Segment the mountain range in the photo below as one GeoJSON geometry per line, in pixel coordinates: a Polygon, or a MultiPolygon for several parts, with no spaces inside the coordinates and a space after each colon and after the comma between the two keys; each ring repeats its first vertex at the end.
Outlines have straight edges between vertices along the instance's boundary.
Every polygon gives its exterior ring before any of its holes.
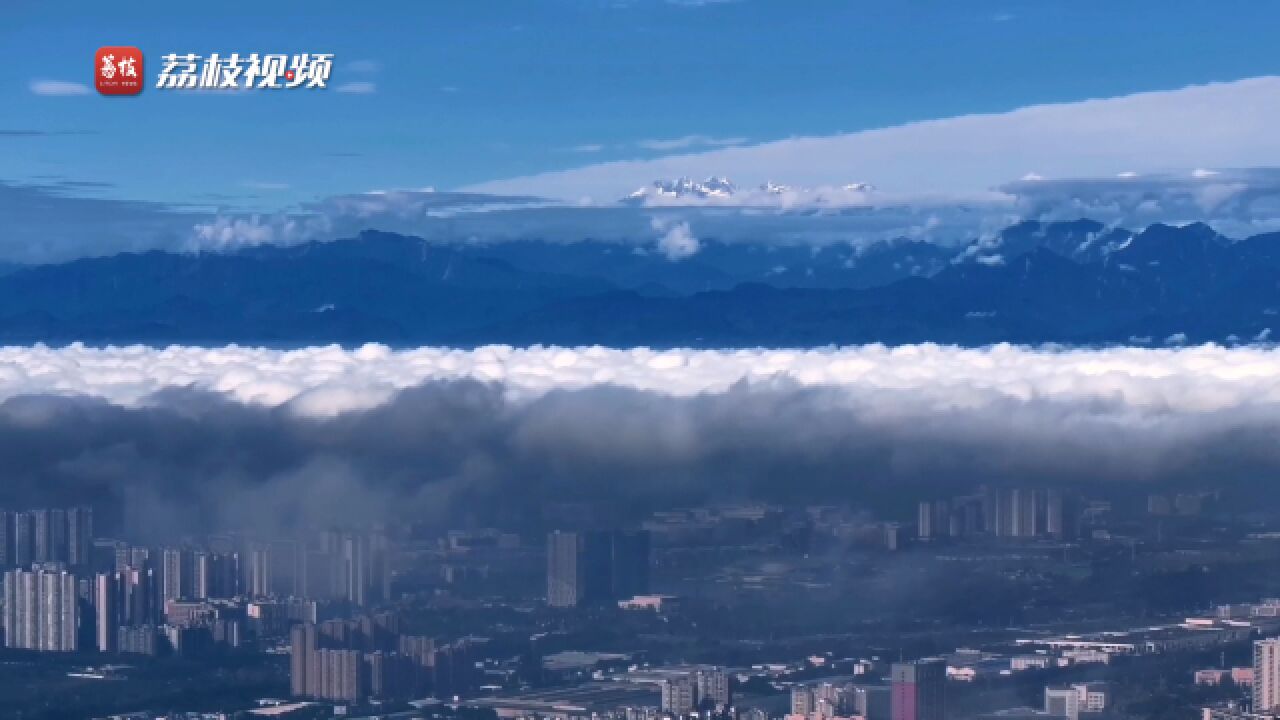
{"type": "Polygon", "coordinates": [[[321,343],[454,344],[582,344],[720,347],[932,342],[978,345],[998,342],[1096,344],[1266,341],[1280,322],[1280,232],[1232,241],[1203,224],[1154,225],[1136,233],[1084,219],[1061,223],[1019,222],[996,235],[951,248],[907,238],[859,247],[702,242],[696,255],[674,262],[651,246],[589,240],[565,243],[539,241],[441,243],[371,230],[349,239],[289,246],[260,246],[229,253],[129,253],[52,265],[7,267],[0,271],[0,343],[234,343],[290,346],[321,343]]]}
{"type": "MultiPolygon", "coordinates": [[[[818,189],[792,186],[768,181],[757,188],[744,190],[729,179],[721,176],[712,176],[700,181],[687,177],[665,180],[656,180],[649,185],[637,189],[621,199],[622,204],[641,205],[657,200],[725,200],[744,195],[749,196],[794,194],[803,195],[819,192],[818,189]]],[[[837,188],[823,188],[823,192],[866,193],[874,191],[874,187],[867,183],[850,183],[837,188]]]]}

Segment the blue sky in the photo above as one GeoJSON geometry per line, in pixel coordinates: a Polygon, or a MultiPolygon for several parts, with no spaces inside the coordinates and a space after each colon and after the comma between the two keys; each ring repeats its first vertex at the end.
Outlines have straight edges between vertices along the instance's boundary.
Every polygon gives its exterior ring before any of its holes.
{"type": "Polygon", "coordinates": [[[1274,39],[1280,4],[1254,2],[911,2],[907,0],[772,2],[555,1],[220,3],[56,3],[10,0],[0,34],[7,61],[0,66],[0,183],[38,183],[62,179],[105,184],[76,191],[110,198],[275,209],[337,194],[394,188],[452,188],[603,162],[861,130],[915,121],[1280,74],[1274,39]],[[148,89],[139,97],[45,96],[32,91],[39,80],[90,84],[93,51],[109,43],[141,46],[152,84],[164,52],[334,52],[337,58],[329,91],[188,93],[148,89]],[[373,92],[337,92],[351,82],[373,92]]]}

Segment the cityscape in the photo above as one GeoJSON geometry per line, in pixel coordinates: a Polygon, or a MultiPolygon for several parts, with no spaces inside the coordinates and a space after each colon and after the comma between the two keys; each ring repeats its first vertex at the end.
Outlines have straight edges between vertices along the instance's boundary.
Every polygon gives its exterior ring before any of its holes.
{"type": "Polygon", "coordinates": [[[623,720],[687,718],[922,720],[946,718],[1115,718],[1145,715],[1162,702],[1196,710],[1207,718],[1249,720],[1280,706],[1280,601],[1249,593],[1280,592],[1274,515],[1259,515],[1245,498],[1220,489],[1090,495],[1070,488],[982,485],[960,495],[919,500],[896,515],[838,505],[723,504],[656,511],[610,529],[619,510],[583,501],[540,508],[547,532],[474,526],[438,533],[418,523],[303,530],[284,538],[234,531],[158,544],[134,544],[120,514],[82,505],[3,512],[4,644],[11,658],[37,667],[17,696],[56,693],[70,711],[115,719],[152,716],[92,711],[107,700],[94,689],[126,686],[139,703],[171,696],[173,679],[161,680],[175,663],[217,690],[174,717],[416,717],[421,716],[623,720]]]}
{"type": "Polygon", "coordinates": [[[1280,720],[1280,53],[1280,4],[1248,0],[803,0],[412,0],[183,3],[4,0],[0,18],[0,720],[1280,720]]]}

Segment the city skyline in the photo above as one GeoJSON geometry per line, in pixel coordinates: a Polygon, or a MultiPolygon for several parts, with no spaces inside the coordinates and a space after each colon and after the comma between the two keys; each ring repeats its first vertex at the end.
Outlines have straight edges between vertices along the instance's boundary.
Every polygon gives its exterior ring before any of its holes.
{"type": "Polygon", "coordinates": [[[179,4],[7,1],[0,18],[0,720],[1280,720],[1280,116],[1279,5],[1240,0],[1107,3],[1094,0],[509,0],[179,4]]]}

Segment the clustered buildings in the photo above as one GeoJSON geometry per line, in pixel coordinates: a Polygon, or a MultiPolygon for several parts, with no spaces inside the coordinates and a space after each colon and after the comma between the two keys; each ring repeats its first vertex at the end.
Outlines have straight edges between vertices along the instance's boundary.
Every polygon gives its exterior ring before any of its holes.
{"type": "Polygon", "coordinates": [[[728,674],[724,669],[717,667],[701,667],[675,672],[659,683],[661,694],[660,707],[663,712],[677,716],[684,716],[693,713],[721,714],[728,710],[731,700],[730,682],[728,674]]]}
{"type": "Polygon", "coordinates": [[[98,651],[105,653],[158,654],[169,651],[186,654],[240,646],[249,631],[264,635],[287,632],[291,623],[316,621],[317,603],[337,603],[359,609],[389,597],[388,539],[382,532],[326,531],[288,542],[213,537],[204,543],[165,547],[139,546],[94,536],[94,511],[86,506],[0,513],[0,562],[4,567],[4,647],[50,652],[98,651]]]}
{"type": "Polygon", "coordinates": [[[380,613],[351,620],[330,620],[319,623],[304,623],[293,626],[290,635],[290,663],[291,691],[293,696],[352,703],[368,698],[383,700],[417,698],[431,692],[443,698],[461,694],[474,687],[474,652],[479,640],[468,638],[441,644],[431,637],[401,634],[398,616],[392,613],[380,613]]]}
{"type": "Polygon", "coordinates": [[[955,538],[984,534],[992,537],[1024,539],[1040,538],[1073,539],[1078,535],[1082,509],[1075,495],[1058,489],[1003,487],[987,486],[974,494],[945,499],[923,501],[919,503],[917,517],[917,535],[920,539],[955,538]]]}
{"type": "Polygon", "coordinates": [[[650,537],[647,531],[586,531],[576,532],[556,531],[549,535],[547,541],[547,603],[552,607],[572,607],[609,604],[648,593],[650,583],[650,537]]]}
{"type": "MultiPolygon", "coordinates": [[[[1202,714],[1203,720],[1274,720],[1280,717],[1280,637],[1256,640],[1253,644],[1253,664],[1247,678],[1250,691],[1250,703],[1246,705],[1234,702],[1219,706],[1203,708],[1202,714]]],[[[1231,671],[1232,680],[1238,682],[1245,680],[1242,667],[1231,671]]],[[[1199,676],[1204,670],[1197,674],[1197,684],[1203,684],[1199,676]]],[[[1209,684],[1216,684],[1222,680],[1220,676],[1209,684]]],[[[1276,601],[1264,601],[1263,605],[1272,604],[1276,601]]],[[[1223,674],[1227,671],[1215,671],[1223,674]]]]}
{"type": "Polygon", "coordinates": [[[942,720],[946,715],[947,664],[942,658],[926,658],[915,661],[892,663],[887,684],[865,684],[825,681],[796,685],[791,689],[790,710],[786,720],[840,720],[846,718],[860,718],[864,720],[942,720]]]}

